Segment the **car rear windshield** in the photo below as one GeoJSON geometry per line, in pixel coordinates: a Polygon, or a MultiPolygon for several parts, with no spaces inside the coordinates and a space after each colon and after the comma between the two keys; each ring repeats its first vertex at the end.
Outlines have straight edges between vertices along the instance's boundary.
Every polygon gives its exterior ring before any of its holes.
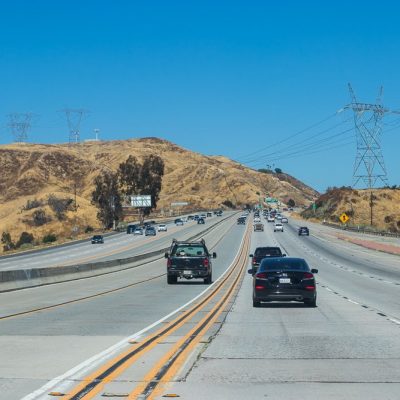
{"type": "Polygon", "coordinates": [[[204,247],[200,245],[178,245],[178,246],[174,248],[172,252],[172,256],[181,257],[179,256],[186,257],[191,257],[202,256],[207,255],[204,247]]]}
{"type": "Polygon", "coordinates": [[[310,271],[308,264],[302,259],[275,258],[276,259],[264,259],[260,267],[260,271],[282,271],[286,270],[297,271],[306,271],[304,272],[310,271]]]}
{"type": "Polygon", "coordinates": [[[92,238],[95,239],[102,239],[102,236],[100,235],[96,235],[92,238]]]}
{"type": "Polygon", "coordinates": [[[255,251],[255,255],[258,256],[279,256],[282,254],[280,249],[278,248],[257,248],[255,251]]]}

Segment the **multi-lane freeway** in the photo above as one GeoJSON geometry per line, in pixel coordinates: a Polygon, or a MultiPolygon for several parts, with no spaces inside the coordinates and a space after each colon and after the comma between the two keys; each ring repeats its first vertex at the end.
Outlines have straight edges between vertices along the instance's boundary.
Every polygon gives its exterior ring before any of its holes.
{"type": "Polygon", "coordinates": [[[124,234],[106,238],[105,246],[84,244],[0,260],[0,269],[30,268],[126,257],[166,247],[174,236],[180,239],[193,236],[216,223],[214,228],[203,234],[209,248],[218,253],[213,263],[213,285],[206,285],[201,281],[183,281],[175,285],[167,285],[165,260],[159,258],[122,271],[96,277],[0,294],[0,399],[88,399],[121,398],[136,399],[178,396],[182,399],[372,399],[400,399],[400,257],[363,248],[336,238],[330,227],[310,225],[310,237],[296,235],[298,222],[291,220],[282,233],[274,233],[272,225],[265,222],[265,232],[253,232],[251,219],[246,225],[236,225],[235,214],[223,220],[214,217],[208,220],[205,227],[191,223],[181,227],[170,226],[168,231],[153,238],[137,238],[124,234]],[[318,268],[318,308],[305,307],[302,303],[265,303],[259,308],[253,308],[251,299],[252,279],[248,273],[250,253],[259,245],[278,245],[287,255],[305,258],[312,268],[318,268]]]}

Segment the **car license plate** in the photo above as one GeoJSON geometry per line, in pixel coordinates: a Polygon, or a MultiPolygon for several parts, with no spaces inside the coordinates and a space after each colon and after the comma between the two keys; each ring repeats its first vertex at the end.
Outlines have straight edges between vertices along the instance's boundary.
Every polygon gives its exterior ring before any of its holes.
{"type": "Polygon", "coordinates": [[[184,275],[192,275],[192,271],[188,270],[184,270],[184,275]]]}
{"type": "Polygon", "coordinates": [[[279,283],[291,283],[291,279],[289,278],[280,278],[279,281],[279,283]]]}

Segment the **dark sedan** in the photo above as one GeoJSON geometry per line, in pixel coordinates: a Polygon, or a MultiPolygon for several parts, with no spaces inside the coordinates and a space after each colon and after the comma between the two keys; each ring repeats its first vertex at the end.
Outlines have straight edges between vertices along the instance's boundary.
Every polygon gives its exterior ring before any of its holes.
{"type": "Polygon", "coordinates": [[[156,236],[156,229],[152,226],[148,226],[145,230],[145,236],[156,236]]]}
{"type": "Polygon", "coordinates": [[[205,224],[205,220],[202,218],[200,218],[197,220],[197,224],[205,224]]]}
{"type": "MultiPolygon", "coordinates": [[[[261,302],[280,301],[297,301],[302,302],[311,307],[316,307],[317,292],[314,274],[318,273],[318,269],[310,269],[306,261],[300,258],[284,257],[274,258],[266,258],[262,260],[257,272],[253,277],[253,307],[259,307],[261,302]]],[[[252,274],[254,270],[250,269],[248,272],[252,274]]]]}
{"type": "Polygon", "coordinates": [[[104,243],[104,239],[102,235],[94,235],[91,240],[91,243],[94,244],[100,244],[98,243],[102,244],[104,243]]]}
{"type": "Polygon", "coordinates": [[[309,231],[308,227],[299,227],[298,231],[298,235],[300,236],[304,235],[309,236],[309,231]]]}

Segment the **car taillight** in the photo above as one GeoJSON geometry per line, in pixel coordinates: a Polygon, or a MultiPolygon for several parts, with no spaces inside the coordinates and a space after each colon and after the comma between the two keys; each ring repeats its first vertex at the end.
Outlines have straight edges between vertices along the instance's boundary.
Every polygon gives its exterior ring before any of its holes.
{"type": "Polygon", "coordinates": [[[314,275],[313,274],[309,272],[305,272],[303,276],[303,279],[313,279],[314,277],[314,275]]]}
{"type": "Polygon", "coordinates": [[[252,260],[252,264],[255,265],[257,264],[256,257],[253,257],[252,260]]]}
{"type": "Polygon", "coordinates": [[[169,257],[167,261],[167,267],[171,267],[172,265],[172,261],[169,257]]]}
{"type": "Polygon", "coordinates": [[[260,272],[258,273],[254,276],[258,279],[267,279],[267,274],[264,272],[260,272]]]}
{"type": "Polygon", "coordinates": [[[255,288],[255,290],[261,290],[265,289],[265,287],[261,285],[256,285],[255,288]]]}
{"type": "Polygon", "coordinates": [[[209,267],[209,261],[206,257],[203,261],[203,266],[205,267],[209,267]]]}
{"type": "Polygon", "coordinates": [[[314,291],[315,290],[315,286],[306,286],[305,289],[310,291],[314,291]]]}

